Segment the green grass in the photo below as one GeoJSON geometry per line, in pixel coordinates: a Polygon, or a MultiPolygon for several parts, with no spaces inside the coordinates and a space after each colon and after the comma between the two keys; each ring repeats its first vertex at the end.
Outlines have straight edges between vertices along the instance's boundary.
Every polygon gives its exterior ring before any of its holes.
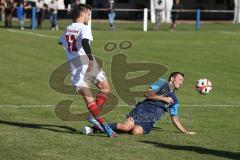
{"type": "MultiPolygon", "coordinates": [[[[170,122],[167,113],[149,135],[141,136],[134,136],[127,134],[121,134],[115,139],[109,139],[103,133],[92,136],[86,136],[79,134],[80,130],[88,122],[81,122],[63,121],[57,118],[54,111],[55,104],[66,99],[74,100],[72,112],[77,113],[86,111],[81,98],[73,95],[65,95],[52,90],[48,83],[48,78],[55,69],[65,62],[65,57],[63,49],[57,45],[58,38],[69,21],[60,21],[61,31],[48,31],[49,22],[45,21],[43,30],[35,30],[33,35],[31,30],[20,31],[16,28],[9,30],[0,27],[0,56],[0,92],[0,156],[0,160],[25,159],[147,159],[179,160],[186,159],[193,160],[240,159],[240,120],[239,116],[240,108],[239,96],[240,88],[239,82],[240,76],[240,51],[240,30],[238,25],[226,24],[202,24],[201,32],[196,32],[194,26],[189,24],[178,25],[177,32],[168,32],[169,25],[163,25],[161,31],[142,32],[141,23],[117,23],[117,29],[113,32],[107,31],[107,23],[93,23],[93,30],[94,41],[92,45],[94,54],[104,62],[104,69],[111,83],[112,94],[119,98],[119,106],[104,117],[109,122],[122,121],[131,107],[125,107],[124,98],[116,89],[116,80],[111,78],[112,58],[122,53],[127,55],[128,63],[157,63],[166,66],[169,73],[173,71],[182,71],[186,74],[184,85],[177,93],[179,100],[182,105],[180,109],[180,117],[184,124],[190,130],[198,133],[193,136],[187,136],[179,133],[170,122]],[[194,88],[195,81],[204,76],[213,82],[213,91],[208,95],[204,96],[197,94],[194,88]],[[130,40],[133,44],[131,48],[127,50],[117,49],[111,52],[104,51],[104,45],[108,42],[114,42],[118,44],[124,40],[130,40]]],[[[116,67],[121,71],[125,64],[116,67]]]]}

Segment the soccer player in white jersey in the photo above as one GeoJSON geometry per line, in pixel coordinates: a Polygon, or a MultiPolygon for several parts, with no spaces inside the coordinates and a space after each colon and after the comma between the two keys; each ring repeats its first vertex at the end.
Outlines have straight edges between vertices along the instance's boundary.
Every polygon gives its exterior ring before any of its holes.
{"type": "Polygon", "coordinates": [[[91,52],[90,41],[94,41],[93,40],[91,29],[87,24],[90,19],[91,11],[91,7],[87,5],[83,4],[79,4],[73,8],[72,15],[73,19],[73,23],[66,28],[63,34],[60,39],[60,42],[63,46],[65,50],[68,59],[69,65],[70,70],[71,68],[71,77],[72,83],[75,87],[77,93],[83,95],[85,101],[88,109],[92,115],[89,117],[89,121],[95,124],[95,126],[99,128],[103,131],[110,137],[116,137],[117,135],[109,126],[106,122],[105,124],[103,117],[100,117],[100,112],[102,107],[105,103],[108,95],[109,95],[110,89],[109,83],[106,77],[104,72],[98,67],[98,65],[91,52]],[[95,100],[91,92],[90,83],[94,83],[99,89],[99,92],[95,100]]]}

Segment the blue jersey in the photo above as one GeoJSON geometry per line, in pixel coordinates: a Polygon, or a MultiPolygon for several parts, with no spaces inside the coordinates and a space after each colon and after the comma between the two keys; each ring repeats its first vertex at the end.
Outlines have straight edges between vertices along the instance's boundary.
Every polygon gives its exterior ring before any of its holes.
{"type": "Polygon", "coordinates": [[[146,99],[138,103],[134,109],[130,112],[128,116],[133,118],[134,122],[136,125],[140,125],[143,129],[145,134],[150,132],[155,123],[160,120],[160,119],[162,115],[165,111],[169,111],[170,115],[173,116],[177,116],[178,112],[178,101],[174,91],[171,91],[170,87],[168,82],[163,79],[159,79],[151,85],[151,89],[158,95],[169,97],[173,98],[173,103],[171,104],[170,105],[163,101],[157,100],[146,99]]]}
{"type": "Polygon", "coordinates": [[[22,7],[17,7],[17,16],[20,21],[24,19],[24,8],[22,7]]]}
{"type": "MultiPolygon", "coordinates": [[[[178,108],[179,104],[176,96],[174,92],[175,91],[171,91],[170,87],[167,81],[163,79],[159,79],[151,85],[151,89],[158,95],[166,96],[167,97],[171,97],[173,99],[173,103],[170,105],[163,101],[159,101],[147,99],[144,100],[145,103],[153,105],[157,107],[159,107],[163,108],[167,111],[169,111],[169,114],[172,116],[177,116],[178,112],[178,108]]],[[[148,108],[153,110],[152,111],[157,113],[157,108],[151,107],[148,108]]]]}

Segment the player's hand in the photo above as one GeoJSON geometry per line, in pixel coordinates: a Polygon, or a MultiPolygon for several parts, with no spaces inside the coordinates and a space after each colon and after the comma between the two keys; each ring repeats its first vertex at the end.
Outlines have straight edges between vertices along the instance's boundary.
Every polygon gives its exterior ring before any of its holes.
{"type": "Polygon", "coordinates": [[[93,68],[93,62],[94,64],[93,60],[89,60],[89,64],[88,67],[87,72],[91,72],[92,68],[93,68]]]}
{"type": "Polygon", "coordinates": [[[166,102],[169,104],[172,104],[173,103],[173,99],[170,97],[165,97],[164,100],[166,102]]]}
{"type": "Polygon", "coordinates": [[[60,45],[62,45],[62,41],[59,40],[58,43],[60,45]]]}
{"type": "Polygon", "coordinates": [[[191,135],[195,135],[197,133],[193,132],[186,132],[186,134],[191,135]]]}
{"type": "Polygon", "coordinates": [[[177,3],[176,8],[178,11],[178,12],[182,12],[183,8],[182,4],[178,4],[177,3]]]}

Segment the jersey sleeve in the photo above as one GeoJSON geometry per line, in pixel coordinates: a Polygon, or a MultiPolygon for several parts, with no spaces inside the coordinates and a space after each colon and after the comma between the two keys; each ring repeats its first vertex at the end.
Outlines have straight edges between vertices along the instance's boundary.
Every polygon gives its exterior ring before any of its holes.
{"type": "Polygon", "coordinates": [[[153,92],[157,93],[155,92],[159,91],[159,89],[167,82],[163,79],[158,79],[160,80],[155,81],[150,87],[153,91],[153,92]]]}
{"type": "Polygon", "coordinates": [[[179,104],[177,103],[175,104],[170,106],[169,109],[169,114],[172,116],[177,116],[178,114],[178,110],[179,104]]]}
{"type": "Polygon", "coordinates": [[[89,26],[85,26],[82,31],[82,39],[88,39],[89,41],[93,41],[93,38],[91,30],[89,26]]]}
{"type": "Polygon", "coordinates": [[[176,95],[172,93],[171,98],[172,96],[173,102],[173,104],[169,106],[169,114],[172,116],[177,116],[178,115],[178,111],[179,105],[176,95]]]}
{"type": "Polygon", "coordinates": [[[179,105],[177,97],[174,93],[170,93],[172,94],[168,96],[172,97],[173,101],[173,105],[172,103],[169,107],[169,114],[172,116],[177,116],[178,114],[178,109],[179,105]]]}

